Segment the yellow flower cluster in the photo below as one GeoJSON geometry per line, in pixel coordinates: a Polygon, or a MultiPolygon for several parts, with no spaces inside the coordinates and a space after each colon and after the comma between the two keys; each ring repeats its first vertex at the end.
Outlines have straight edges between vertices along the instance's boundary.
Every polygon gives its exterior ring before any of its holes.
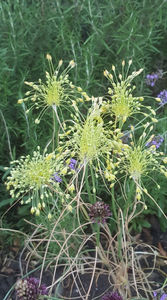
{"type": "Polygon", "coordinates": [[[129,117],[140,112],[144,114],[144,116],[149,117],[150,113],[154,115],[154,110],[150,107],[145,107],[140,103],[145,99],[142,97],[134,97],[133,92],[136,87],[131,84],[134,78],[140,74],[144,70],[142,69],[132,72],[132,74],[128,76],[129,69],[132,63],[131,59],[128,64],[128,68],[126,72],[124,68],[125,66],[125,61],[122,62],[122,74],[117,75],[115,70],[115,66],[112,66],[112,70],[113,74],[105,70],[103,75],[110,81],[111,85],[108,90],[109,96],[103,102],[102,108],[103,112],[109,114],[115,118],[115,123],[119,122],[120,129],[123,125],[129,117]],[[141,108],[146,109],[150,112],[148,114],[141,111],[141,108]]]}
{"type": "Polygon", "coordinates": [[[48,108],[53,107],[54,111],[61,106],[65,107],[69,104],[75,103],[78,101],[83,101],[83,99],[87,101],[90,99],[87,93],[83,92],[81,88],[75,87],[69,79],[69,74],[68,74],[71,69],[75,67],[75,63],[72,59],[69,63],[66,69],[60,74],[60,69],[64,61],[60,60],[56,69],[54,69],[51,56],[48,53],[46,57],[48,59],[50,70],[50,72],[46,72],[46,82],[44,83],[39,79],[38,83],[29,82],[25,81],[25,84],[29,86],[32,90],[26,92],[24,99],[19,99],[17,103],[21,104],[26,101],[32,101],[33,105],[28,109],[26,111],[27,114],[33,108],[40,110],[39,116],[35,121],[36,124],[39,124],[41,118],[48,108]],[[78,92],[81,98],[77,98],[78,92]]]}
{"type": "Polygon", "coordinates": [[[40,215],[40,210],[46,206],[46,200],[53,197],[53,193],[49,190],[49,185],[52,185],[55,189],[59,189],[59,182],[52,179],[54,175],[61,167],[61,166],[55,158],[55,154],[53,153],[42,155],[40,153],[40,148],[38,147],[37,151],[34,151],[32,157],[29,155],[25,157],[23,156],[18,160],[12,162],[10,174],[7,178],[6,185],[7,189],[10,190],[10,195],[14,198],[18,198],[22,199],[22,203],[24,197],[26,198],[25,203],[32,202],[31,213],[36,213],[36,215],[40,215]]]}

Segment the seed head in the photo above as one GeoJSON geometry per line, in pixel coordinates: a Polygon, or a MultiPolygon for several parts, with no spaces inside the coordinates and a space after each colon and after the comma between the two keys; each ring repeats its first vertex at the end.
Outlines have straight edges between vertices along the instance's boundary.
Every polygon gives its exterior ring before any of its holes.
{"type": "Polygon", "coordinates": [[[105,223],[107,218],[108,218],[112,215],[110,210],[109,205],[105,204],[103,201],[99,201],[97,202],[90,207],[90,210],[89,215],[92,222],[94,223],[96,222],[100,224],[100,223],[104,224],[105,223]]]}
{"type": "Polygon", "coordinates": [[[39,281],[37,278],[31,277],[30,278],[24,279],[19,279],[16,283],[15,289],[16,291],[17,299],[20,300],[35,300],[39,299],[39,296],[44,295],[48,295],[48,293],[47,288],[45,284],[39,285],[39,281]]]}

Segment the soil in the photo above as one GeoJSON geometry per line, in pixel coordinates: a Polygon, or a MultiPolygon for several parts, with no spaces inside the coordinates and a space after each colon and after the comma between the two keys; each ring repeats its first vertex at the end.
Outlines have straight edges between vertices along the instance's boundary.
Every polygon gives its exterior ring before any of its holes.
{"type": "MultiPolygon", "coordinates": [[[[57,293],[59,294],[61,299],[68,299],[83,300],[82,295],[89,290],[89,295],[88,300],[95,299],[100,300],[105,291],[111,290],[111,279],[108,274],[96,272],[96,273],[92,280],[92,272],[88,273],[81,274],[78,280],[77,279],[75,284],[72,276],[65,279],[56,289],[57,293]],[[93,281],[90,287],[91,280],[93,281]]],[[[0,251],[0,300],[16,300],[16,296],[14,290],[14,288],[9,292],[19,278],[21,278],[20,259],[20,249],[13,247],[10,249],[4,249],[0,251]]],[[[163,283],[167,276],[167,232],[165,233],[161,232],[159,226],[155,225],[155,220],[153,220],[153,223],[150,229],[143,228],[142,234],[140,235],[140,239],[149,245],[155,246],[158,252],[158,257],[156,263],[156,267],[150,276],[148,280],[152,282],[152,288],[155,289],[159,288],[163,283]]],[[[52,272],[47,270],[43,274],[42,281],[48,286],[52,283],[52,272]]],[[[148,259],[147,264],[144,260],[140,262],[146,270],[146,274],[152,267],[155,261],[148,259]]],[[[21,261],[21,265],[23,269],[23,275],[27,264],[26,259],[22,257],[21,261]]],[[[39,278],[40,274],[40,271],[34,271],[31,276],[39,278]]],[[[29,265],[29,271],[36,269],[37,265],[33,263],[29,265]]],[[[62,274],[62,268],[58,268],[56,276],[58,279],[62,274]]],[[[55,292],[54,288],[53,290],[54,294],[55,292]]]]}

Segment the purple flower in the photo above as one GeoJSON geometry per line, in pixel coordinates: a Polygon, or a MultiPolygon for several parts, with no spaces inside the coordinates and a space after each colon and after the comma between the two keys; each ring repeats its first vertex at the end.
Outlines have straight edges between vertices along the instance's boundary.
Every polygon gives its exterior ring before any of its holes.
{"type": "Polygon", "coordinates": [[[73,170],[75,170],[77,162],[75,159],[71,159],[70,162],[69,167],[73,170]]]}
{"type": "Polygon", "coordinates": [[[163,142],[164,140],[162,136],[158,135],[159,136],[155,136],[151,139],[152,140],[146,143],[146,147],[150,147],[154,145],[157,150],[163,142]]]}
{"type": "Polygon", "coordinates": [[[160,92],[157,96],[157,97],[161,99],[160,105],[162,106],[166,104],[167,102],[167,90],[164,90],[160,92]]]}
{"type": "Polygon", "coordinates": [[[48,293],[46,285],[44,284],[39,285],[39,279],[32,277],[25,279],[19,279],[16,283],[15,289],[16,291],[16,295],[18,300],[37,300],[40,295],[48,295],[48,293]]]}
{"type": "Polygon", "coordinates": [[[108,293],[104,295],[101,299],[102,300],[123,300],[123,298],[116,292],[108,292],[108,293]]]}
{"type": "Polygon", "coordinates": [[[109,205],[105,204],[103,201],[99,201],[97,202],[91,206],[89,214],[91,220],[94,224],[96,222],[100,224],[101,223],[105,223],[107,218],[111,216],[112,215],[110,210],[109,205]]]}
{"type": "Polygon", "coordinates": [[[167,294],[163,294],[160,299],[161,300],[166,300],[167,298],[167,294]]]}
{"type": "Polygon", "coordinates": [[[60,182],[62,181],[61,177],[59,176],[57,172],[55,173],[54,173],[52,178],[51,178],[53,181],[60,182]]]}
{"type": "Polygon", "coordinates": [[[167,294],[165,294],[165,293],[160,296],[161,295],[157,295],[159,294],[155,291],[153,291],[153,294],[154,298],[161,300],[167,300],[167,294]]]}
{"type": "Polygon", "coordinates": [[[156,81],[160,78],[162,78],[163,74],[162,70],[160,70],[154,73],[150,74],[149,73],[146,77],[146,84],[152,87],[155,85],[156,81]]]}

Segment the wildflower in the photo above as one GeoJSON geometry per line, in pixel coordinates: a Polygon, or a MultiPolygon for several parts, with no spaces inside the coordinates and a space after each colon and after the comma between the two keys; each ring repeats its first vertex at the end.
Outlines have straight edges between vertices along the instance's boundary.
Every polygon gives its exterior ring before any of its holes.
{"type": "MultiPolygon", "coordinates": [[[[145,130],[139,139],[138,142],[131,141],[130,145],[127,145],[127,146],[122,153],[122,157],[120,159],[120,168],[122,168],[121,172],[123,173],[124,171],[129,174],[130,178],[132,178],[135,182],[140,184],[141,178],[144,176],[148,176],[149,172],[151,172],[155,170],[158,170],[163,173],[163,171],[160,164],[159,159],[162,153],[158,153],[155,151],[152,151],[154,146],[155,150],[157,149],[161,141],[157,139],[156,142],[152,143],[152,141],[153,137],[147,141],[146,140],[146,133],[145,130]],[[121,165],[122,162],[122,167],[121,165]]],[[[138,197],[140,197],[140,193],[138,191],[137,193],[138,197]]],[[[153,127],[152,126],[149,130],[151,131],[153,127]]]]}
{"type": "Polygon", "coordinates": [[[141,69],[138,71],[133,72],[132,74],[127,77],[127,73],[128,73],[131,62],[130,60],[127,72],[124,72],[124,67],[125,63],[123,60],[122,67],[122,74],[120,74],[117,78],[114,65],[112,68],[113,74],[109,73],[107,70],[103,73],[108,79],[113,87],[108,88],[108,92],[110,96],[111,102],[109,101],[103,101],[103,103],[102,110],[107,112],[115,116],[116,120],[117,121],[121,121],[123,124],[127,119],[127,118],[134,114],[139,112],[142,106],[140,102],[143,101],[143,97],[134,97],[132,94],[136,86],[132,86],[131,83],[134,78],[140,74],[143,70],[141,69]]]}
{"type": "Polygon", "coordinates": [[[159,98],[161,100],[159,104],[162,106],[166,104],[167,102],[167,90],[164,90],[160,92],[157,96],[157,98],[159,98]]]}
{"type": "Polygon", "coordinates": [[[101,223],[105,223],[107,218],[108,218],[112,215],[110,210],[109,205],[105,204],[103,201],[99,201],[97,202],[90,207],[90,210],[89,215],[92,222],[94,223],[96,222],[100,224],[101,223]]]}
{"type": "Polygon", "coordinates": [[[109,292],[105,294],[101,299],[102,300],[123,300],[123,298],[116,292],[109,292]]]}
{"type": "MultiPolygon", "coordinates": [[[[32,109],[34,106],[37,110],[41,109],[38,117],[35,121],[36,124],[39,124],[41,118],[45,112],[48,108],[52,107],[56,114],[58,119],[57,112],[57,108],[64,104],[66,105],[74,97],[75,93],[75,85],[72,89],[72,83],[70,82],[68,73],[75,65],[74,61],[70,62],[65,70],[60,74],[60,69],[63,63],[61,59],[55,71],[53,66],[51,57],[48,53],[47,58],[49,63],[50,73],[46,72],[46,82],[42,83],[41,79],[39,79],[38,83],[29,82],[25,81],[25,84],[29,86],[32,90],[27,92],[24,99],[19,99],[17,103],[22,103],[29,100],[33,102],[32,109]]],[[[31,110],[29,109],[27,113],[31,110]]]]}
{"type": "MultiPolygon", "coordinates": [[[[104,126],[104,123],[100,114],[100,110],[99,105],[94,104],[91,108],[89,112],[85,121],[80,120],[82,119],[77,118],[73,126],[69,127],[67,131],[68,135],[65,133],[60,135],[62,147],[59,148],[63,156],[73,153],[73,156],[77,157],[79,165],[81,165],[84,163],[91,163],[107,153],[111,150],[111,146],[112,142],[110,136],[108,136],[108,132],[104,126]]],[[[75,168],[76,161],[72,159],[69,165],[72,169],[75,168]]]]}
{"type": "Polygon", "coordinates": [[[37,151],[33,151],[33,156],[28,155],[26,156],[22,156],[18,161],[11,162],[12,168],[10,174],[7,178],[6,185],[8,190],[10,190],[10,195],[14,198],[18,198],[22,199],[26,195],[28,196],[28,200],[25,202],[32,202],[31,213],[36,213],[36,215],[40,215],[40,209],[45,207],[44,200],[49,197],[53,197],[51,191],[50,193],[49,184],[51,184],[58,188],[58,185],[61,180],[55,171],[56,169],[57,171],[61,170],[63,164],[59,162],[59,158],[55,159],[55,155],[54,153],[42,155],[40,153],[40,149],[38,146],[37,151]],[[53,182],[53,173],[55,179],[53,182]]]}
{"type": "Polygon", "coordinates": [[[59,176],[57,172],[53,174],[53,178],[52,176],[51,179],[57,182],[62,182],[62,178],[59,176]]]}
{"type": "Polygon", "coordinates": [[[161,300],[167,300],[167,294],[165,293],[164,292],[161,296],[155,291],[153,291],[153,294],[154,298],[161,300]]]}
{"type": "Polygon", "coordinates": [[[160,299],[161,300],[166,300],[167,298],[167,294],[163,294],[160,299]]]}
{"type": "Polygon", "coordinates": [[[164,140],[162,136],[158,135],[159,136],[155,136],[151,137],[151,141],[150,139],[146,144],[147,147],[149,147],[153,146],[157,149],[160,147],[164,140]]]}
{"type": "Polygon", "coordinates": [[[73,159],[71,159],[69,165],[69,167],[73,170],[75,170],[77,162],[77,160],[73,159]]]}
{"type": "Polygon", "coordinates": [[[146,84],[152,87],[154,86],[157,80],[163,77],[163,75],[162,70],[158,70],[160,71],[150,74],[149,73],[146,77],[146,84]]]}
{"type": "Polygon", "coordinates": [[[16,286],[15,287],[17,299],[20,300],[24,299],[27,300],[38,300],[41,295],[48,295],[48,293],[47,288],[45,284],[39,285],[39,281],[37,278],[31,277],[30,278],[24,279],[20,279],[16,282],[16,286]]]}

